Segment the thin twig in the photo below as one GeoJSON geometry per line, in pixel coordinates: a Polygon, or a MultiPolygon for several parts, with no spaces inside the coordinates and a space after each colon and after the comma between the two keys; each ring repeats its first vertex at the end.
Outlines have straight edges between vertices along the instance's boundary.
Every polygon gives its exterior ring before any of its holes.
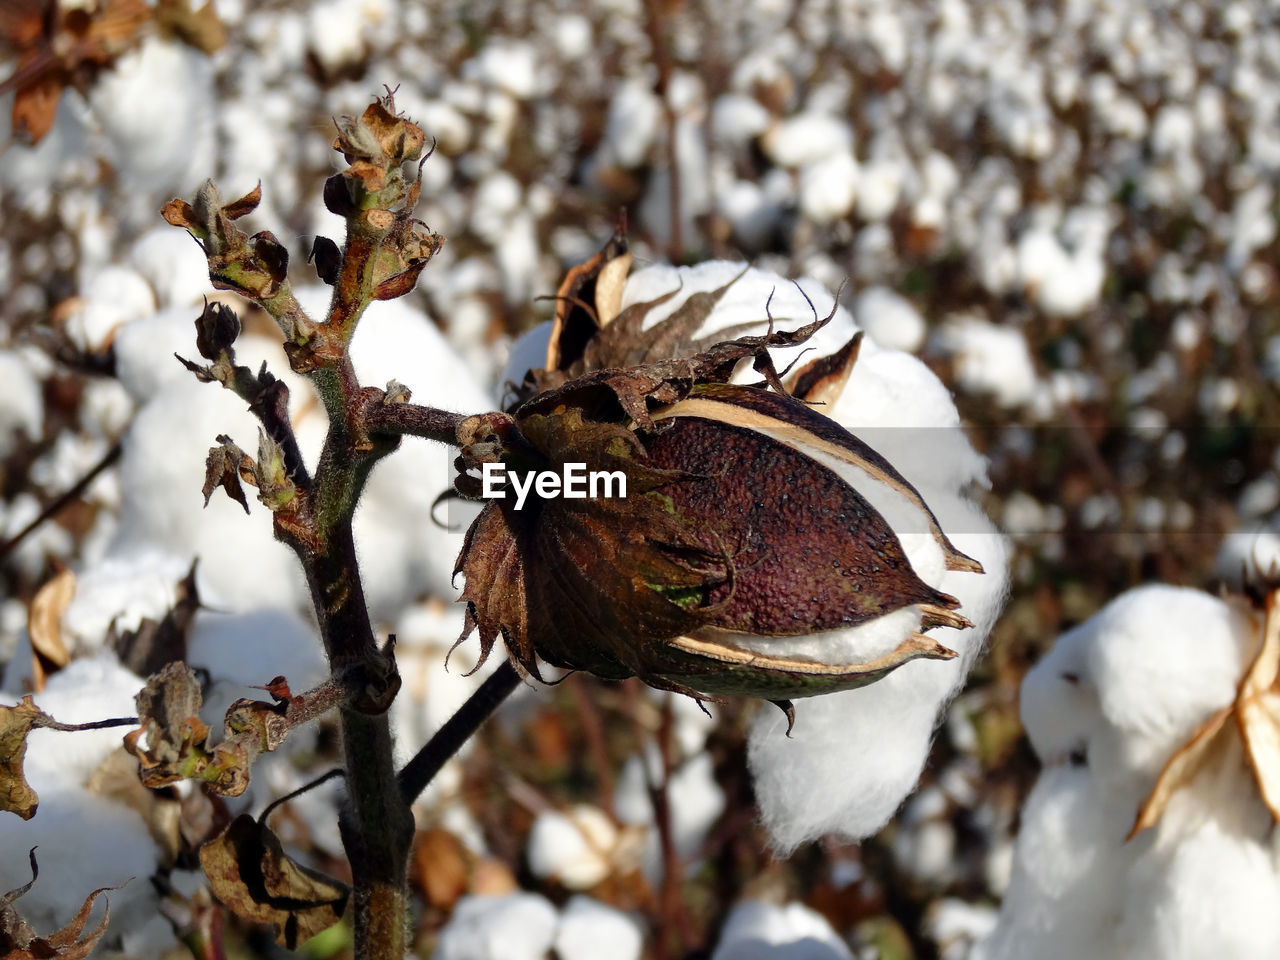
{"type": "Polygon", "coordinates": [[[451,444],[456,443],[456,432],[459,425],[469,416],[410,403],[379,402],[368,404],[364,412],[364,424],[368,433],[404,434],[423,437],[451,444]]]}
{"type": "Polygon", "coordinates": [[[345,776],[345,771],[341,768],[334,768],[294,790],[272,801],[267,806],[258,817],[258,823],[261,825],[265,824],[268,817],[273,811],[281,805],[311,790],[336,777],[345,776]]]}
{"type": "Polygon", "coordinates": [[[46,716],[35,719],[33,726],[40,728],[66,732],[73,732],[124,726],[137,726],[140,722],[138,717],[113,718],[76,724],[63,723],[46,716]]]}
{"type": "Polygon", "coordinates": [[[122,451],[122,444],[118,440],[94,467],[73,486],[48,505],[24,528],[0,546],[0,558],[6,557],[42,524],[56,515],[87,489],[98,476],[118,460],[122,451]]]}
{"type": "Polygon", "coordinates": [[[520,684],[520,677],[509,661],[504,661],[482,684],[406,765],[397,775],[402,797],[406,804],[413,803],[442,767],[480,727],[494,711],[520,684]]]}

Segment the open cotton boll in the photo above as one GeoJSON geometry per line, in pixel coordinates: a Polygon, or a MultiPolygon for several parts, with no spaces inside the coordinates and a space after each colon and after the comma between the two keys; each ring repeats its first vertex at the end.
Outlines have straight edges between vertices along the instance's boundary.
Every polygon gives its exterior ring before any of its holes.
{"type": "Polygon", "coordinates": [[[1223,601],[1197,590],[1160,585],[1132,589],[1106,606],[1084,625],[1063,636],[1059,643],[1082,643],[1086,652],[1086,679],[1096,688],[1099,707],[1107,723],[1122,734],[1123,752],[1117,759],[1126,770],[1151,778],[1209,714],[1232,701],[1248,655],[1256,642],[1244,616],[1223,601]]]}
{"type": "Polygon", "coordinates": [[[569,890],[585,890],[601,882],[618,868],[631,866],[628,848],[634,849],[634,844],[624,839],[615,825],[603,811],[591,805],[578,804],[565,813],[550,811],[539,814],[533,824],[528,839],[526,854],[531,872],[539,879],[554,879],[569,890]]]}
{"type": "Polygon", "coordinates": [[[800,903],[789,903],[781,906],[759,901],[743,901],[734,907],[723,928],[712,960],[852,960],[853,954],[822,915],[800,903]]]}
{"type": "Polygon", "coordinates": [[[212,64],[208,56],[186,45],[148,35],[138,49],[124,55],[98,77],[87,96],[111,146],[108,157],[127,189],[124,195],[137,194],[137,202],[121,213],[151,225],[156,195],[193,187],[215,151],[215,96],[212,64]]]}
{"type": "Polygon", "coordinates": [[[132,320],[150,315],[155,309],[155,297],[148,282],[135,270],[122,266],[107,266],[81,282],[80,307],[67,318],[66,332],[76,346],[85,352],[95,353],[107,348],[120,327],[132,320]]]}
{"type": "Polygon", "coordinates": [[[1102,720],[1092,679],[1086,673],[1085,632],[1079,628],[1061,637],[1049,652],[1024,676],[1019,703],[1020,718],[1037,755],[1045,765],[1066,763],[1073,753],[1083,755],[1102,720]]]}
{"type": "Polygon", "coordinates": [[[568,901],[562,912],[553,945],[559,960],[639,960],[643,949],[643,936],[638,924],[624,913],[586,896],[576,895],[568,901]]]}
{"type": "Polygon", "coordinates": [[[143,546],[133,550],[112,553],[78,573],[73,597],[62,618],[62,640],[74,655],[100,649],[112,624],[119,633],[135,630],[144,617],[159,621],[176,604],[178,583],[187,575],[190,565],[177,555],[158,548],[143,546]]]}
{"type": "Polygon", "coordinates": [[[1006,408],[1015,408],[1026,404],[1033,398],[1037,377],[1025,337],[1020,330],[995,325],[976,315],[958,315],[946,320],[939,332],[939,347],[954,357],[958,382],[962,389],[980,394],[992,394],[1000,405],[1006,408]]]}
{"type": "Polygon", "coordinates": [[[432,960],[543,960],[554,941],[558,920],[556,909],[545,897],[529,893],[516,893],[504,896],[467,896],[458,901],[452,917],[440,932],[432,960]]]}
{"type": "MultiPolygon", "coordinates": [[[[175,382],[194,383],[194,376],[175,358],[174,353],[195,360],[200,359],[196,349],[194,322],[201,308],[184,305],[141,316],[119,327],[114,336],[117,377],[137,403],[144,404],[164,386],[175,382]]],[[[219,385],[208,384],[203,387],[211,392],[223,389],[219,385]]],[[[213,446],[213,438],[209,437],[209,445],[213,446]]]]}

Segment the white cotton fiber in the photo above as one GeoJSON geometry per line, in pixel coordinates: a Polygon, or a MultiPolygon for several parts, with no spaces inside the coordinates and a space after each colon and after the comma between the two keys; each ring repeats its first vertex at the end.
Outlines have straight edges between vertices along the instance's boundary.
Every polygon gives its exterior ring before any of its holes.
{"type": "Polygon", "coordinates": [[[558,920],[556,908],[541,895],[526,893],[516,893],[504,896],[466,896],[459,901],[450,920],[441,932],[432,956],[433,960],[543,960],[554,941],[558,920]]]}
{"type": "Polygon", "coordinates": [[[724,926],[712,960],[852,960],[853,954],[822,915],[799,902],[780,905],[748,900],[735,905],[724,926]]]}
{"type": "Polygon", "coordinates": [[[270,512],[256,501],[253,488],[246,488],[251,514],[217,489],[206,508],[201,509],[206,457],[218,434],[229,434],[248,454],[257,454],[258,423],[246,409],[243,401],[215,384],[201,384],[192,379],[172,381],[158,390],[138,413],[125,436],[120,472],[124,496],[118,533],[112,552],[127,552],[151,548],[175,553],[187,563],[198,556],[198,581],[207,603],[231,610],[249,610],[263,605],[293,608],[310,602],[298,563],[289,549],[273,539],[270,512]]]}
{"type": "Polygon", "coordinates": [[[643,935],[636,921],[621,911],[585,896],[575,894],[564,907],[554,941],[554,949],[560,960],[639,960],[643,949],[643,935]]]}
{"type": "Polygon", "coordinates": [[[38,440],[43,434],[44,404],[40,382],[22,356],[16,351],[0,350],[0,384],[4,385],[0,395],[0,458],[6,457],[12,449],[16,434],[22,434],[29,440],[38,440]]]}
{"type": "Polygon", "coordinates": [[[1153,851],[1141,859],[1127,877],[1125,917],[1115,936],[1127,960],[1250,960],[1280,956],[1280,912],[1275,908],[1280,899],[1280,878],[1274,853],[1256,840],[1235,835],[1211,820],[1189,835],[1180,837],[1170,850],[1153,851]]]}
{"type": "Polygon", "coordinates": [[[571,890],[584,890],[596,885],[609,876],[613,868],[612,855],[619,839],[617,828],[604,812],[592,805],[578,804],[565,813],[551,810],[539,814],[535,819],[528,838],[526,854],[530,870],[537,878],[554,880],[571,890]]]}
{"type": "Polygon", "coordinates": [[[1148,841],[1125,847],[1123,841],[1131,822],[1128,809],[1114,805],[1096,786],[1087,768],[1057,766],[1044,771],[1024,806],[1013,874],[995,934],[976,949],[973,960],[1072,960],[1086,956],[1094,960],[1121,960],[1112,945],[1112,932],[1122,917],[1120,871],[1148,841]]]}

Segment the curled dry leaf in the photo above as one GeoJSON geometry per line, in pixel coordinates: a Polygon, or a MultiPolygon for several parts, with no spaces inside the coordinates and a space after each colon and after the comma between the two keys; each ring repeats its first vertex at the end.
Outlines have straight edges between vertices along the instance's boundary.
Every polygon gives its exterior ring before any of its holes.
{"type": "Polygon", "coordinates": [[[28,610],[27,626],[32,649],[33,681],[36,692],[43,690],[47,677],[63,667],[71,660],[61,636],[62,619],[75,594],[76,578],[72,570],[64,569],[49,580],[37,591],[28,610]]]}
{"type": "Polygon", "coordinates": [[[33,728],[43,725],[40,721],[51,719],[33,704],[32,697],[26,696],[15,706],[0,706],[0,810],[15,812],[26,821],[35,815],[38,804],[38,796],[26,781],[23,769],[28,735],[33,728]]]}
{"type": "Polygon", "coordinates": [[[0,955],[7,960],[81,960],[91,953],[107,930],[110,916],[108,905],[99,924],[82,937],[82,933],[96,899],[104,892],[120,889],[120,887],[104,887],[91,892],[73,918],[64,928],[47,937],[38,936],[13,905],[19,899],[34,885],[39,874],[34,847],[29,854],[33,880],[0,897],[0,955]]]}
{"type": "Polygon", "coordinates": [[[274,833],[248,815],[240,815],[218,837],[201,847],[200,858],[202,868],[216,896],[239,917],[252,922],[271,924],[275,929],[276,943],[291,950],[341,920],[350,889],[334,878],[301,865],[286,855],[279,840],[274,833]]]}

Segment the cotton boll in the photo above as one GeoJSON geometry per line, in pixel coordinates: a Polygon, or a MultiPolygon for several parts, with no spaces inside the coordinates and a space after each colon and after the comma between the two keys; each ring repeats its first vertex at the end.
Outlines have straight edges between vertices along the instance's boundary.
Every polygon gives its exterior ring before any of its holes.
{"type": "Polygon", "coordinates": [[[1219,549],[1216,562],[1217,575],[1227,582],[1238,586],[1246,578],[1256,579],[1259,574],[1268,576],[1280,571],[1280,534],[1270,531],[1255,531],[1230,534],[1225,537],[1219,549]]]}
{"type": "Polygon", "coordinates": [[[133,551],[109,554],[102,562],[91,565],[77,575],[74,595],[62,618],[62,638],[73,654],[99,650],[113,623],[119,632],[135,630],[144,617],[159,621],[176,604],[178,584],[188,572],[189,565],[178,556],[160,549],[141,547],[133,551]]]}
{"type": "Polygon", "coordinates": [[[610,102],[602,147],[608,160],[626,168],[638,167],[644,162],[657,132],[662,108],[649,83],[639,79],[625,81],[619,86],[610,102]]]}
{"type": "Polygon", "coordinates": [[[961,315],[946,320],[939,332],[939,342],[942,349],[955,356],[957,378],[962,389],[981,394],[992,394],[1001,406],[1012,409],[1026,404],[1031,400],[1036,384],[1036,374],[1026,340],[1021,331],[992,324],[977,316],[961,315]]]}
{"type": "Polygon", "coordinates": [[[0,394],[0,460],[8,456],[12,449],[15,433],[21,433],[29,440],[38,440],[43,434],[44,406],[43,395],[40,383],[20,354],[13,351],[0,350],[0,383],[4,383],[4,390],[0,394]]]}
{"type": "Polygon", "coordinates": [[[1173,752],[1209,714],[1231,701],[1254,639],[1244,617],[1223,602],[1200,591],[1157,585],[1134,589],[1112,602],[1081,628],[1092,632],[1092,642],[1086,641],[1086,669],[1096,687],[1100,708],[1109,724],[1123,733],[1123,756],[1118,759],[1128,771],[1153,776],[1173,752]]]}
{"type": "Polygon", "coordinates": [[[743,901],[733,908],[724,926],[712,960],[827,960],[852,960],[853,954],[822,915],[801,903],[790,903],[780,906],[758,901],[743,901]]]}
{"type": "Polygon", "coordinates": [[[585,896],[577,895],[570,899],[562,911],[554,942],[554,949],[560,960],[639,960],[643,950],[643,939],[641,931],[636,922],[620,911],[585,896]]]}
{"type": "Polygon", "coordinates": [[[802,214],[815,223],[827,224],[844,217],[852,210],[858,190],[859,167],[851,152],[842,151],[805,166],[800,173],[799,204],[802,214]]]}
{"type": "Polygon", "coordinates": [[[152,286],[158,307],[163,310],[197,306],[203,297],[214,291],[208,276],[207,261],[199,244],[188,237],[186,243],[172,226],[164,225],[143,234],[131,247],[129,255],[130,265],[152,286]]]}
{"type": "Polygon", "coordinates": [[[537,62],[537,53],[531,44],[513,41],[495,41],[489,43],[474,57],[462,65],[462,75],[467,78],[502,89],[517,99],[527,99],[538,93],[537,62]]]}
{"type": "Polygon", "coordinates": [[[527,893],[517,893],[506,896],[494,897],[466,896],[459,901],[450,920],[441,931],[433,955],[433,960],[542,960],[554,942],[558,921],[556,910],[543,896],[527,893]]]}
{"type": "Polygon", "coordinates": [[[584,890],[594,886],[608,877],[614,868],[613,855],[620,839],[617,828],[600,809],[581,803],[564,814],[553,811],[542,812],[535,820],[528,838],[527,855],[530,870],[538,878],[556,880],[569,890],[584,890]]]}
{"type": "Polygon", "coordinates": [[[186,45],[148,36],[137,50],[118,58],[111,70],[101,73],[87,96],[111,144],[110,158],[128,190],[144,194],[128,213],[134,217],[153,216],[155,194],[193,187],[196,179],[190,172],[204,169],[214,152],[214,90],[212,65],[208,56],[186,45]]]}
{"type": "Polygon", "coordinates": [[[887,287],[875,286],[861,292],[854,303],[853,312],[859,326],[866,331],[867,335],[885,348],[913,353],[922,346],[926,331],[925,322],[913,305],[903,297],[887,287]]]}
{"type": "Polygon", "coordinates": [[[155,309],[154,295],[145,279],[137,272],[127,267],[109,266],[97,272],[82,284],[81,294],[82,306],[67,319],[67,334],[81,350],[92,353],[105,349],[111,342],[117,330],[124,324],[134,319],[150,315],[155,309]]]}
{"type": "Polygon", "coordinates": [[[766,155],[778,166],[795,169],[817,162],[838,153],[852,154],[853,134],[847,122],[839,117],[817,112],[804,112],[778,122],[762,136],[761,145],[766,155]]]}
{"type": "Polygon", "coordinates": [[[866,221],[877,222],[886,220],[895,209],[902,191],[904,176],[902,162],[896,159],[871,160],[863,166],[860,176],[856,210],[858,216],[866,221]]]}
{"type": "Polygon", "coordinates": [[[711,133],[714,141],[729,146],[740,146],[763,132],[768,127],[769,115],[765,107],[755,98],[742,94],[728,93],[718,97],[713,106],[711,116],[711,133]]]}

